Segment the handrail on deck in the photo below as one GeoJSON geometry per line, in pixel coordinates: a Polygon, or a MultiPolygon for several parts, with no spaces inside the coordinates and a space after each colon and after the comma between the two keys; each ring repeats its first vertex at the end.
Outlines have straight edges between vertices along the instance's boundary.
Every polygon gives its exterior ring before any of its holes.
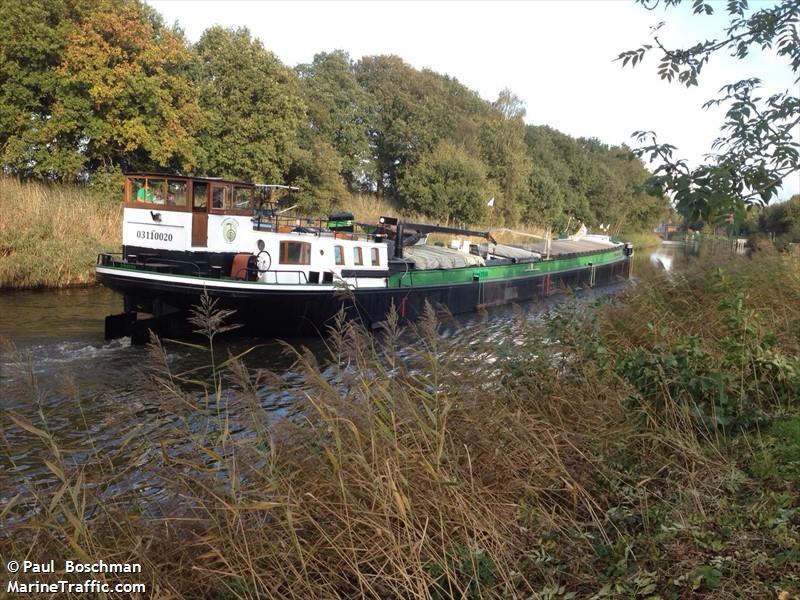
{"type": "MultiPolygon", "coordinates": [[[[201,275],[202,271],[200,267],[197,263],[190,261],[183,261],[175,259],[170,259],[158,257],[152,257],[155,261],[156,258],[159,262],[166,264],[173,263],[180,265],[182,264],[191,266],[195,269],[197,276],[201,275]]],[[[151,257],[145,257],[143,263],[146,267],[148,261],[151,257]]]]}
{"type": "Polygon", "coordinates": [[[278,282],[277,274],[281,274],[283,273],[290,274],[294,274],[298,275],[298,279],[297,284],[309,284],[307,275],[304,271],[300,270],[268,270],[261,273],[262,275],[266,275],[270,273],[275,274],[275,281],[273,282],[264,281],[264,283],[270,283],[276,285],[295,285],[292,283],[284,283],[278,282]],[[301,282],[301,275],[303,280],[301,282]]]}

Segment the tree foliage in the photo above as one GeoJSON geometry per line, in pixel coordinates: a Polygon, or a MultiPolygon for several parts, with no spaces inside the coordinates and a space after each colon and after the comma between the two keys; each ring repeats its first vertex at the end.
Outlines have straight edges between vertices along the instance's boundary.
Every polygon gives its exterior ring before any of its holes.
{"type": "Polygon", "coordinates": [[[751,231],[772,235],[779,248],[789,243],[800,244],[800,195],[796,195],[787,201],[769,206],[762,210],[752,221],[751,231]]]}
{"type": "Polygon", "coordinates": [[[342,160],[334,148],[326,140],[314,138],[310,140],[304,147],[298,146],[293,146],[290,152],[290,166],[287,173],[286,179],[288,183],[299,188],[299,192],[295,196],[301,208],[308,213],[312,213],[328,210],[348,194],[343,181],[339,175],[342,170],[342,160]]]}
{"type": "Polygon", "coordinates": [[[368,133],[373,150],[373,157],[376,173],[376,190],[380,196],[387,188],[390,192],[396,190],[400,173],[409,166],[413,166],[426,154],[432,151],[438,140],[442,137],[447,108],[442,102],[440,83],[435,75],[428,71],[417,71],[395,56],[364,57],[358,64],[356,72],[359,82],[370,96],[373,108],[368,133]]]}
{"type": "Polygon", "coordinates": [[[152,165],[174,168],[190,168],[195,162],[194,127],[199,115],[199,107],[184,73],[191,57],[181,34],[163,25],[160,17],[147,7],[137,3],[115,3],[90,13],[69,38],[60,69],[66,82],[63,99],[56,102],[51,121],[53,135],[80,138],[80,150],[92,166],[118,164],[128,168],[140,168],[152,165]]]}
{"type": "MultiPolygon", "coordinates": [[[[655,132],[643,131],[634,134],[640,146],[636,152],[660,163],[655,172],[655,184],[674,195],[678,210],[689,220],[713,221],[718,215],[742,210],[748,204],[766,204],[777,195],[784,178],[797,175],[800,170],[800,144],[796,132],[800,119],[800,99],[795,91],[762,96],[760,78],[751,77],[723,86],[718,97],[708,101],[704,106],[725,106],[726,114],[720,132],[702,166],[690,167],[685,159],[674,158],[675,145],[660,143],[655,132]]],[[[759,4],[757,10],[749,12],[747,0],[729,0],[725,8],[729,21],[721,36],[700,41],[691,47],[682,49],[667,48],[660,40],[659,33],[663,23],[654,29],[653,43],[621,53],[618,57],[624,66],[629,63],[634,67],[649,52],[660,53],[658,72],[662,79],[679,82],[688,87],[697,85],[700,74],[714,54],[724,52],[741,59],[756,49],[774,52],[796,76],[800,67],[800,40],[797,27],[800,11],[800,0],[782,0],[771,6],[759,4]]],[[[720,6],[700,0],[693,0],[693,12],[698,15],[711,15],[720,6]]],[[[660,1],[637,0],[649,9],[655,8],[660,1]]],[[[663,0],[667,7],[680,5],[683,0],[663,0]]]]}
{"type": "Polygon", "coordinates": [[[398,191],[407,208],[441,221],[464,223],[474,223],[479,221],[484,214],[488,199],[485,169],[481,162],[450,143],[444,142],[424,157],[416,164],[407,167],[408,172],[404,174],[398,191]]]}
{"type": "Polygon", "coordinates": [[[525,126],[523,119],[525,115],[524,103],[509,90],[504,89],[492,106],[493,110],[485,116],[479,130],[480,156],[488,168],[488,176],[498,187],[497,210],[501,214],[505,222],[516,222],[520,220],[522,206],[527,189],[526,180],[531,170],[531,162],[526,153],[524,134],[525,126]]]}
{"type": "Polygon", "coordinates": [[[312,63],[299,65],[295,69],[300,79],[301,91],[307,107],[307,119],[305,137],[312,137],[331,146],[341,159],[341,174],[351,189],[358,189],[361,183],[375,176],[370,167],[370,147],[367,130],[370,108],[370,97],[357,81],[355,74],[355,66],[344,51],[316,54],[312,63]]]}
{"type": "Polygon", "coordinates": [[[96,190],[118,188],[120,170],[161,170],[257,181],[286,182],[302,188],[297,200],[307,212],[322,211],[342,205],[353,191],[384,196],[401,210],[415,211],[434,219],[468,223],[487,218],[494,224],[522,222],[556,229],[581,221],[595,227],[602,223],[630,230],[653,227],[665,206],[664,197],[647,195],[644,184],[649,174],[630,150],[567,136],[549,128],[525,125],[525,103],[506,88],[490,103],[452,77],[412,67],[396,56],[367,56],[354,63],[344,51],[318,53],[310,63],[287,68],[246,29],[209,28],[194,45],[188,44],[179,30],[165,26],[159,16],[140,0],[0,0],[4,18],[0,23],[0,157],[4,172],[25,178],[79,180],[90,174],[96,190]]]}
{"type": "Polygon", "coordinates": [[[194,77],[204,115],[197,137],[200,150],[199,172],[210,175],[273,183],[281,181],[290,165],[290,150],[305,110],[299,91],[296,76],[244,28],[233,30],[217,26],[207,29],[193,48],[197,61],[194,77]]]}
{"type": "Polygon", "coordinates": [[[0,90],[0,147],[6,168],[23,175],[54,179],[73,179],[88,170],[117,165],[132,169],[152,166],[179,168],[194,163],[194,129],[199,109],[190,86],[183,75],[190,54],[180,33],[164,25],[158,14],[139,2],[3,0],[3,14],[8,16],[0,27],[0,90]]]}

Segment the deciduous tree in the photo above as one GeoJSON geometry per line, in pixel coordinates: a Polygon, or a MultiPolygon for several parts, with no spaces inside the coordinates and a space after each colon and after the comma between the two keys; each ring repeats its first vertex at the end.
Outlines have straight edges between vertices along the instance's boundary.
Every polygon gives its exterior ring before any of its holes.
{"type": "Polygon", "coordinates": [[[339,175],[342,168],[342,160],[333,147],[323,139],[313,138],[304,146],[293,146],[290,153],[291,161],[286,180],[290,184],[299,188],[295,196],[301,208],[308,214],[314,214],[326,211],[342,202],[349,194],[339,175]]]}
{"type": "Polygon", "coordinates": [[[465,223],[476,223],[484,216],[488,199],[485,168],[480,161],[468,155],[460,148],[446,142],[441,144],[432,152],[424,156],[417,164],[407,167],[408,171],[403,175],[398,192],[406,208],[436,219],[465,223]]]}
{"type": "Polygon", "coordinates": [[[442,84],[432,72],[415,70],[396,56],[363,57],[358,63],[356,71],[359,82],[369,95],[372,107],[371,118],[368,129],[376,174],[375,188],[380,196],[387,188],[392,194],[397,190],[399,177],[401,173],[435,148],[447,126],[447,108],[442,101],[442,84]]]}
{"type": "Polygon", "coordinates": [[[301,92],[307,108],[307,122],[303,126],[308,129],[300,134],[312,137],[331,146],[340,157],[342,175],[352,190],[358,189],[360,183],[369,178],[374,178],[367,127],[369,116],[369,97],[359,84],[355,76],[355,67],[346,52],[341,51],[316,54],[312,63],[299,65],[295,69],[299,76],[301,92]]]}
{"type": "Polygon", "coordinates": [[[129,168],[150,165],[182,167],[193,163],[193,131],[199,110],[191,88],[183,75],[190,56],[180,32],[165,26],[156,12],[136,0],[107,1],[103,0],[3,0],[0,30],[0,148],[5,169],[25,177],[71,179],[102,166],[122,165],[129,168]]]}
{"type": "Polygon", "coordinates": [[[193,48],[197,62],[193,77],[199,90],[200,103],[204,114],[197,136],[200,158],[198,171],[210,175],[273,183],[282,181],[291,163],[291,152],[305,109],[300,95],[297,77],[244,28],[229,29],[216,26],[206,30],[193,48]]]}

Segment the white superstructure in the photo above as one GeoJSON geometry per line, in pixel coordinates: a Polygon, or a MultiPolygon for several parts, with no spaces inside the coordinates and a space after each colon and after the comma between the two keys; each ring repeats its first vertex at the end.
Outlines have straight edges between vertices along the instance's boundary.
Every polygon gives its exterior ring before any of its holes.
{"type": "Polygon", "coordinates": [[[253,281],[255,261],[258,281],[267,284],[284,284],[331,283],[337,279],[356,284],[360,287],[385,286],[389,259],[386,243],[369,236],[327,229],[320,223],[310,228],[307,221],[270,218],[262,220],[254,216],[259,201],[254,185],[213,179],[165,176],[161,174],[136,174],[127,176],[123,220],[123,243],[127,259],[140,262],[152,253],[153,261],[203,263],[213,272],[213,256],[228,257],[218,261],[226,267],[215,267],[221,276],[253,281]]]}

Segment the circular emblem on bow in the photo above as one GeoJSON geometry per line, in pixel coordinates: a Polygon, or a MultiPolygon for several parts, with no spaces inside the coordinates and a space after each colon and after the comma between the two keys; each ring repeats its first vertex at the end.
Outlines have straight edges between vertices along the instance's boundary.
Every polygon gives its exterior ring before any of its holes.
{"type": "Polygon", "coordinates": [[[234,219],[230,218],[226,218],[222,223],[222,234],[223,238],[226,243],[233,243],[235,239],[237,234],[238,222],[234,219]]]}

